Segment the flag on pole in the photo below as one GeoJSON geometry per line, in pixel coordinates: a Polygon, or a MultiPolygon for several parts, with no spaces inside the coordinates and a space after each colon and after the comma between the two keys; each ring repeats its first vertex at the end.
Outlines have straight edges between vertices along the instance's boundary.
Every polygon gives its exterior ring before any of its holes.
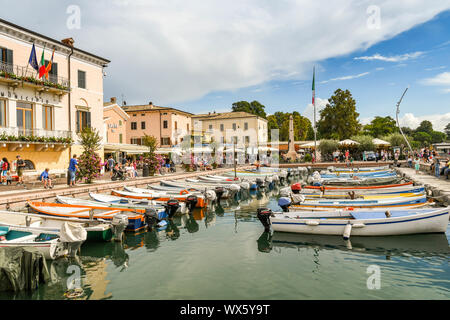
{"type": "Polygon", "coordinates": [[[28,63],[36,70],[37,73],[39,71],[39,67],[37,61],[35,47],[34,42],[32,48],[30,55],[28,63]]]}
{"type": "Polygon", "coordinates": [[[44,57],[45,47],[44,47],[41,57],[39,72],[39,78],[42,78],[44,75],[46,70],[45,65],[45,61],[44,57]]]}
{"type": "Polygon", "coordinates": [[[312,90],[312,103],[314,106],[315,100],[315,66],[313,70],[313,75],[312,90]]]}
{"type": "Polygon", "coordinates": [[[53,61],[54,53],[55,49],[53,49],[52,55],[51,59],[47,65],[47,67],[45,69],[45,76],[48,81],[48,75],[51,70],[53,61]]]}

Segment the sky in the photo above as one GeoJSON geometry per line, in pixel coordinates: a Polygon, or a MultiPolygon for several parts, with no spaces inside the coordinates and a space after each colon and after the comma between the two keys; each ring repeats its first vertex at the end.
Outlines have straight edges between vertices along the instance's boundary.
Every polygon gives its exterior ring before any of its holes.
{"type": "Polygon", "coordinates": [[[104,79],[104,101],[114,96],[130,105],[152,103],[156,105],[174,107],[194,113],[231,111],[232,102],[256,100],[265,105],[267,113],[297,111],[312,119],[314,110],[311,101],[312,73],[315,66],[317,111],[323,108],[336,89],[349,89],[355,99],[360,121],[365,125],[375,116],[395,116],[396,104],[405,89],[409,87],[400,107],[400,124],[416,128],[422,120],[431,120],[435,129],[442,130],[450,120],[450,0],[338,0],[334,1],[278,0],[138,0],[56,1],[0,0],[1,8],[9,8],[0,13],[1,18],[59,40],[68,37],[74,37],[76,47],[111,60],[104,79]]]}

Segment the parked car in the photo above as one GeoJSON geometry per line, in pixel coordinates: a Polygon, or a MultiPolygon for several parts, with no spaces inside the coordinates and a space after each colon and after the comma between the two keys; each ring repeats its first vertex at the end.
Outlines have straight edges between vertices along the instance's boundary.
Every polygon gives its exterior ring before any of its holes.
{"type": "Polygon", "coordinates": [[[376,154],[372,151],[368,151],[364,152],[366,153],[366,161],[376,161],[376,154]]]}

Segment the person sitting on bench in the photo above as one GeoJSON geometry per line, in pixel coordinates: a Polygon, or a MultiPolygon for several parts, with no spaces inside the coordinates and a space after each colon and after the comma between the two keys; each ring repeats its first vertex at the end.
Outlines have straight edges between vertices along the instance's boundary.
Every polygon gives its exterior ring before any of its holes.
{"type": "Polygon", "coordinates": [[[49,176],[49,170],[47,167],[41,174],[39,178],[39,180],[43,182],[44,184],[44,188],[47,189],[47,187],[50,189],[54,188],[53,187],[52,182],[49,176]]]}

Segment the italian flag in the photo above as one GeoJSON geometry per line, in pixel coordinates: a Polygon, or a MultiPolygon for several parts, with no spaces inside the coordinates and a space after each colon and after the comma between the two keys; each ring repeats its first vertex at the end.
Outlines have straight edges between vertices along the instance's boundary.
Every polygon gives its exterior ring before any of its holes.
{"type": "Polygon", "coordinates": [[[39,78],[42,78],[44,75],[46,71],[44,55],[45,48],[44,47],[41,57],[41,59],[39,71],[39,78]]]}
{"type": "Polygon", "coordinates": [[[312,90],[312,103],[314,106],[315,100],[315,66],[313,70],[313,75],[312,90]]]}

